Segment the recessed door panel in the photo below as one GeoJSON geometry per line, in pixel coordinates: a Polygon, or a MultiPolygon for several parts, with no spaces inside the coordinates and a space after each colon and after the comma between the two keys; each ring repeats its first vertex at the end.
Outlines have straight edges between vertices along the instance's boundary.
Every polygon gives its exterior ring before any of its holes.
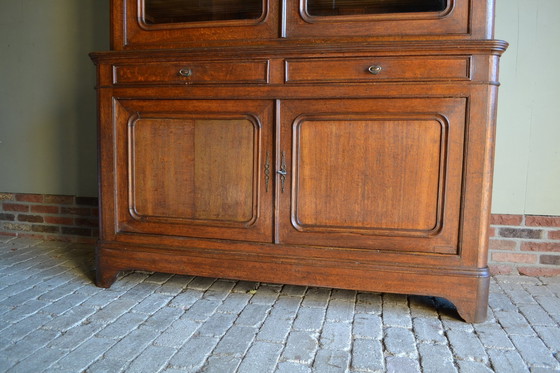
{"type": "Polygon", "coordinates": [[[256,219],[257,213],[253,199],[253,179],[256,156],[255,151],[255,135],[259,126],[249,118],[212,119],[138,118],[131,125],[131,135],[130,139],[132,182],[132,208],[138,218],[147,219],[183,219],[195,221],[218,221],[247,224],[256,219]]]}
{"type": "Polygon", "coordinates": [[[194,101],[182,100],[153,102],[149,100],[120,100],[115,103],[118,157],[117,162],[123,165],[116,176],[121,190],[128,192],[118,196],[118,232],[152,233],[207,238],[222,238],[238,240],[271,241],[272,237],[272,220],[271,216],[272,194],[265,189],[265,166],[270,161],[265,155],[271,152],[271,133],[272,103],[265,101],[194,101]]]}
{"type": "Polygon", "coordinates": [[[440,224],[438,208],[440,172],[446,157],[445,148],[446,123],[443,119],[414,117],[408,119],[397,116],[390,118],[360,116],[346,119],[336,116],[321,118],[301,118],[295,134],[296,142],[294,146],[297,182],[295,194],[297,198],[293,219],[301,229],[337,229],[353,231],[379,229],[411,231],[430,233],[438,229],[440,224]]]}
{"type": "Polygon", "coordinates": [[[291,165],[286,183],[292,187],[280,195],[281,243],[291,243],[396,250],[458,253],[458,243],[466,99],[378,99],[374,100],[336,100],[304,102],[283,102],[283,148],[290,148],[286,162],[291,165]]]}

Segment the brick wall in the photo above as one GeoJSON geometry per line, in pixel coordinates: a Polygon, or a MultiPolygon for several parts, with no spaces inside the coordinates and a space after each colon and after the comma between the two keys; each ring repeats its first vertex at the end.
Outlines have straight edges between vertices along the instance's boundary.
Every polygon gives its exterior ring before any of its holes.
{"type": "Polygon", "coordinates": [[[97,198],[59,195],[24,194],[0,193],[0,235],[32,237],[48,240],[63,240],[77,242],[96,242],[98,234],[98,217],[97,198]]]}
{"type": "Polygon", "coordinates": [[[490,251],[489,264],[492,274],[507,274],[518,273],[531,276],[545,276],[560,275],[560,216],[510,215],[502,215],[494,214],[491,219],[491,227],[489,247],[490,251]]]}
{"type": "MultiPolygon", "coordinates": [[[[21,236],[30,236],[48,240],[64,240],[95,243],[98,233],[98,220],[97,198],[52,195],[0,193],[0,235],[21,236]]],[[[489,264],[492,274],[518,274],[544,276],[560,275],[560,216],[508,215],[493,214],[491,219],[489,264]]]]}

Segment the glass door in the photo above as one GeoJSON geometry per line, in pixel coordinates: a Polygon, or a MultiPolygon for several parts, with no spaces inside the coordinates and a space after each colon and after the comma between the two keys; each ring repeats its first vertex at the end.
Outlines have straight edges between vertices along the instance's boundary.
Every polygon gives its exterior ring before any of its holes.
{"type": "Polygon", "coordinates": [[[307,0],[307,13],[312,16],[327,16],[346,15],[369,14],[413,13],[418,12],[439,12],[444,11],[447,7],[447,0],[393,0],[391,1],[383,0],[307,0]]]}
{"type": "Polygon", "coordinates": [[[225,41],[260,39],[269,39],[278,37],[279,2],[275,0],[125,0],[113,2],[113,36],[113,49],[148,49],[175,48],[205,45],[216,42],[225,41]]]}
{"type": "Polygon", "coordinates": [[[286,37],[351,37],[355,36],[368,37],[407,36],[454,35],[469,34],[469,1],[451,0],[295,0],[289,5],[287,20],[286,37]]]}
{"type": "Polygon", "coordinates": [[[144,22],[147,24],[161,24],[214,21],[219,20],[255,20],[260,18],[263,13],[263,4],[262,0],[144,0],[144,22]]]}

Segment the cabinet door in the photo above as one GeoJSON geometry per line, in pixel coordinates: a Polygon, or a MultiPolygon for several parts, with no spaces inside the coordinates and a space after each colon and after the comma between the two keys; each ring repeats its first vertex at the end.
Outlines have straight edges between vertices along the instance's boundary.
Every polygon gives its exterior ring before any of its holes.
{"type": "Polygon", "coordinates": [[[278,23],[279,5],[277,0],[122,0],[112,0],[113,49],[144,48],[155,49],[204,44],[217,41],[277,38],[279,28],[278,23]]]}
{"type": "Polygon", "coordinates": [[[102,165],[102,177],[107,178],[114,172],[117,186],[116,205],[117,232],[147,233],[193,237],[261,241],[272,241],[272,195],[266,170],[270,168],[272,112],[273,104],[267,101],[153,100],[132,100],[120,99],[114,101],[115,128],[106,130],[115,132],[115,167],[113,171],[113,160],[106,160],[102,165]]]}
{"type": "Polygon", "coordinates": [[[287,13],[287,37],[324,37],[355,36],[370,37],[434,35],[450,34],[454,35],[469,34],[469,18],[470,2],[465,0],[295,0],[290,3],[287,13]]]}
{"type": "Polygon", "coordinates": [[[284,190],[280,192],[280,223],[279,240],[283,243],[389,250],[397,250],[457,254],[459,233],[467,100],[463,98],[426,98],[422,99],[356,99],[340,100],[284,101],[282,107],[282,123],[281,166],[285,164],[286,174],[284,190]]]}

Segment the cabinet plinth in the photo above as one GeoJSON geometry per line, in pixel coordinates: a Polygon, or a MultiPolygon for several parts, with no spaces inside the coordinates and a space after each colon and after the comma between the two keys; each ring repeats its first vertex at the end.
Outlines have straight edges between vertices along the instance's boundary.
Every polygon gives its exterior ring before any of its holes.
{"type": "Polygon", "coordinates": [[[335,10],[324,0],[263,0],[227,7],[222,0],[203,7],[187,0],[176,6],[157,0],[112,0],[113,52],[91,53],[98,70],[100,186],[100,237],[97,250],[97,285],[108,288],[122,270],[143,270],[259,281],[445,297],[454,303],[465,321],[480,322],[486,318],[489,278],[486,257],[494,143],[498,61],[508,44],[491,39],[492,3],[457,0],[412,1],[339,0],[335,10]]]}

